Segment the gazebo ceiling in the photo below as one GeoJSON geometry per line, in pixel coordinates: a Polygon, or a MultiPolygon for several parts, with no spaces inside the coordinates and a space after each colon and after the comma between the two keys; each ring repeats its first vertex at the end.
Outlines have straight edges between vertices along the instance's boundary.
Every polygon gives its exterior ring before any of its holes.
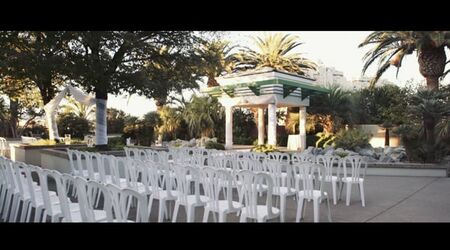
{"type": "Polygon", "coordinates": [[[206,88],[202,92],[207,93],[212,96],[219,97],[224,93],[231,98],[242,96],[247,96],[252,95],[257,96],[274,94],[283,95],[283,99],[289,96],[298,97],[304,100],[310,96],[322,93],[329,93],[329,90],[315,85],[313,79],[298,75],[280,71],[270,68],[265,68],[255,71],[247,71],[216,78],[216,79],[220,86],[210,87],[206,88]]]}

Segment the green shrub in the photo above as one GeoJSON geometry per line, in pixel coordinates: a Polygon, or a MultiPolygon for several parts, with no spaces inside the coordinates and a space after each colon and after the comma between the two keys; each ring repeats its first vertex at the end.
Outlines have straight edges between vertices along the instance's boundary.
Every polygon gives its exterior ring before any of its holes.
{"type": "Polygon", "coordinates": [[[207,141],[205,144],[205,148],[208,149],[214,149],[221,150],[225,150],[225,148],[223,144],[218,143],[211,141],[207,141]]]}
{"type": "Polygon", "coordinates": [[[362,148],[369,145],[369,141],[371,137],[371,135],[363,132],[363,131],[356,129],[349,129],[347,130],[342,130],[340,131],[336,134],[334,143],[336,148],[342,148],[350,150],[355,150],[356,147],[360,147],[362,148]]]}
{"type": "Polygon", "coordinates": [[[233,137],[234,144],[241,145],[251,145],[254,140],[250,137],[239,136],[237,137],[233,137]]]}
{"type": "Polygon", "coordinates": [[[78,117],[70,113],[68,114],[64,114],[59,117],[57,121],[58,127],[59,132],[60,136],[64,136],[66,134],[70,134],[72,138],[76,138],[83,139],[85,135],[89,134],[90,129],[90,125],[88,120],[84,119],[85,118],[78,117]]]}
{"type": "Polygon", "coordinates": [[[335,138],[334,134],[326,134],[322,132],[320,132],[315,135],[318,137],[318,138],[315,144],[315,147],[323,147],[327,146],[332,145],[336,138],[335,138]]]}
{"type": "Polygon", "coordinates": [[[261,144],[252,148],[251,152],[261,152],[265,153],[274,152],[279,152],[279,149],[275,146],[268,144],[261,144]]]}
{"type": "Polygon", "coordinates": [[[42,140],[38,140],[34,142],[30,143],[30,145],[37,146],[44,146],[55,145],[57,144],[55,140],[45,139],[40,139],[42,140]]]}
{"type": "Polygon", "coordinates": [[[318,139],[319,138],[315,135],[314,134],[310,135],[307,134],[306,137],[306,145],[307,147],[311,146],[315,146],[318,139]]]}

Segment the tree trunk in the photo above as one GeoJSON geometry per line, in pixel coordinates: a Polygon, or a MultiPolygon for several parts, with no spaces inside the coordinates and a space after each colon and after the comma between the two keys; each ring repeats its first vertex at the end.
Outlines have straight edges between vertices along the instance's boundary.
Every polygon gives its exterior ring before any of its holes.
{"type": "Polygon", "coordinates": [[[18,136],[17,132],[18,122],[18,114],[19,116],[18,109],[18,104],[17,100],[10,99],[10,122],[9,120],[11,130],[9,131],[11,132],[10,136],[13,138],[17,138],[18,136]]]}
{"type": "Polygon", "coordinates": [[[390,139],[389,128],[385,128],[385,146],[389,147],[390,145],[390,139]]]}
{"type": "Polygon", "coordinates": [[[424,124],[426,139],[426,157],[428,162],[433,161],[434,161],[434,153],[433,151],[435,143],[435,127],[436,123],[435,118],[428,114],[425,114],[423,118],[424,120],[424,124]]]}
{"type": "Polygon", "coordinates": [[[96,138],[96,148],[100,150],[106,150],[107,148],[108,141],[107,134],[107,92],[105,88],[96,88],[95,92],[96,94],[96,124],[95,128],[96,128],[95,134],[96,138]]]}
{"type": "MultiPolygon", "coordinates": [[[[156,99],[155,97],[155,103],[158,114],[159,114],[161,110],[165,104],[166,103],[166,99],[164,98],[156,99]]],[[[160,133],[159,130],[157,130],[157,134],[158,138],[157,138],[159,146],[160,145],[162,145],[163,137],[163,133],[160,133]]]]}

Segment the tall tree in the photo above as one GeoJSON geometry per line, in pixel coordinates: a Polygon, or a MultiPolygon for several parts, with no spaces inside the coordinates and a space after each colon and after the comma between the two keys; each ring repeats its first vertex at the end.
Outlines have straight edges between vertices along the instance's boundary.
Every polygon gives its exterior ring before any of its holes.
{"type": "Polygon", "coordinates": [[[203,42],[197,53],[200,55],[203,65],[203,70],[205,71],[205,75],[208,77],[207,82],[208,87],[218,86],[219,85],[215,79],[217,77],[224,73],[229,73],[233,72],[236,66],[237,61],[235,55],[231,52],[237,46],[231,46],[229,41],[220,40],[216,39],[217,40],[205,41],[203,42]]]}
{"type": "Polygon", "coordinates": [[[317,66],[314,62],[304,57],[299,53],[294,53],[293,50],[303,44],[299,42],[299,38],[300,37],[288,34],[276,33],[262,37],[252,37],[257,50],[246,48],[241,49],[240,52],[234,55],[237,61],[236,68],[238,70],[255,69],[266,67],[271,67],[275,69],[297,74],[304,75],[310,70],[315,70],[317,66]]]}
{"type": "MultiPolygon", "coordinates": [[[[419,70],[426,80],[426,85],[429,90],[436,91],[439,87],[439,79],[445,77],[449,70],[445,72],[446,60],[445,48],[449,48],[450,44],[450,31],[445,31],[378,31],[370,34],[359,46],[360,47],[374,43],[375,47],[368,51],[364,57],[366,61],[363,69],[363,73],[367,70],[370,65],[377,60],[379,60],[379,66],[376,75],[372,81],[372,86],[376,82],[387,69],[393,64],[397,68],[397,75],[401,66],[404,56],[412,54],[415,50],[418,56],[419,70]]],[[[436,125],[436,119],[431,113],[425,113],[423,117],[427,143],[430,148],[434,145],[435,138],[434,129],[436,125]]]]}
{"type": "MultiPolygon", "coordinates": [[[[65,62],[65,52],[67,48],[67,42],[70,37],[70,32],[50,31],[41,32],[37,31],[2,31],[0,34],[0,71],[3,75],[7,75],[18,80],[25,80],[29,81],[38,87],[44,105],[50,102],[54,97],[58,87],[64,81],[64,70],[67,66],[65,62]]],[[[52,139],[57,136],[57,131],[53,131],[49,134],[52,139]]],[[[52,124],[56,122],[55,120],[49,120],[52,124]]],[[[49,128],[54,127],[49,124],[49,128]]]]}
{"type": "Polygon", "coordinates": [[[194,86],[199,76],[195,74],[195,68],[192,62],[193,48],[200,38],[194,32],[180,31],[155,31],[151,32],[137,31],[86,31],[84,32],[74,32],[74,38],[70,43],[70,57],[73,68],[70,77],[90,92],[95,92],[96,100],[96,135],[97,147],[105,147],[107,143],[106,128],[106,110],[108,94],[118,94],[125,91],[131,94],[135,93],[156,99],[160,106],[164,103],[169,92],[174,90],[181,91],[185,86],[194,86]]]}

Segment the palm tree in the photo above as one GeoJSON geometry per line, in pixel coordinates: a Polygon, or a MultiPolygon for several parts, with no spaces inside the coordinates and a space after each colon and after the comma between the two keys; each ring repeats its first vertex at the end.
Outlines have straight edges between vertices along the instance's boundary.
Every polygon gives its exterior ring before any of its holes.
{"type": "Polygon", "coordinates": [[[95,106],[93,105],[86,105],[81,103],[77,101],[72,97],[68,97],[67,100],[67,104],[61,106],[62,112],[65,113],[71,113],[78,117],[91,121],[95,119],[95,106]]]}
{"type": "Polygon", "coordinates": [[[204,136],[214,136],[215,134],[214,128],[219,120],[222,119],[223,113],[223,109],[219,102],[218,102],[216,98],[208,97],[203,97],[193,96],[192,101],[188,104],[183,112],[183,116],[188,126],[190,135],[195,137],[199,135],[203,137],[204,136]]]}
{"type": "Polygon", "coordinates": [[[315,63],[306,58],[302,57],[300,53],[294,53],[293,50],[302,44],[298,40],[298,36],[287,34],[276,33],[271,35],[267,35],[264,37],[252,37],[257,49],[256,51],[248,48],[241,49],[239,53],[234,54],[233,56],[237,61],[236,66],[236,70],[257,69],[265,67],[270,67],[279,70],[301,75],[305,75],[308,70],[316,70],[317,66],[315,63]]]}
{"type": "Polygon", "coordinates": [[[158,126],[158,131],[161,135],[165,133],[169,134],[173,136],[178,128],[180,127],[181,123],[181,119],[180,115],[175,108],[167,107],[169,106],[164,106],[158,111],[161,121],[162,125],[158,126]]]}
{"type": "Polygon", "coordinates": [[[362,47],[371,44],[377,45],[365,54],[363,59],[366,61],[363,68],[363,74],[375,60],[379,60],[379,66],[376,75],[371,84],[375,84],[385,71],[392,65],[397,67],[397,75],[404,57],[411,54],[415,51],[417,52],[420,73],[424,76],[426,80],[427,88],[432,89],[438,89],[439,85],[439,78],[443,78],[449,71],[444,72],[446,64],[446,60],[445,47],[450,48],[450,31],[377,31],[370,34],[358,47],[362,47]]]}
{"type": "Polygon", "coordinates": [[[219,86],[215,78],[225,73],[231,73],[235,67],[236,59],[231,52],[237,46],[231,46],[229,41],[217,40],[210,41],[204,41],[199,49],[197,53],[199,54],[202,61],[202,67],[205,74],[208,77],[207,84],[208,87],[219,86]]]}

